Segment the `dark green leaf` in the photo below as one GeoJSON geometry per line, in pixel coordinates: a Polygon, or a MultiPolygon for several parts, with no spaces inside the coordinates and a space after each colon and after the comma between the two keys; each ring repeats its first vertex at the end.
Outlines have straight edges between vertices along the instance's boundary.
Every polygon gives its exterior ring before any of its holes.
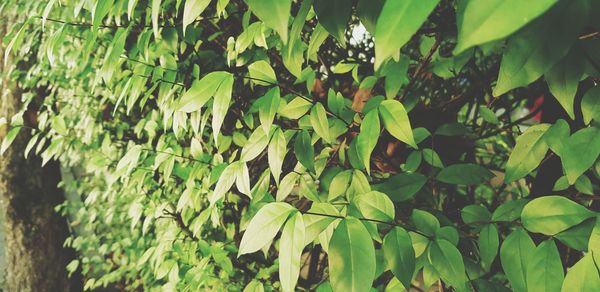
{"type": "Polygon", "coordinates": [[[394,227],[385,237],[383,243],[383,247],[386,263],[387,261],[387,266],[401,283],[405,287],[410,287],[411,280],[415,269],[415,254],[410,237],[406,231],[399,227],[394,227]]]}

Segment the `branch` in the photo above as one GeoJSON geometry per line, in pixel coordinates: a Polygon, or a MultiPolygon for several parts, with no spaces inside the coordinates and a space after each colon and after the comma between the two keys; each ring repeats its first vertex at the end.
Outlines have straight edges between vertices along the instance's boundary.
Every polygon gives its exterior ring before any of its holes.
{"type": "Polygon", "coordinates": [[[429,63],[430,62],[433,55],[438,48],[440,44],[440,39],[436,37],[436,40],[434,44],[431,48],[427,55],[425,57],[420,63],[413,74],[409,82],[406,86],[403,91],[403,93],[398,100],[402,100],[407,96],[409,92],[416,82],[417,78],[422,72],[429,63]]]}

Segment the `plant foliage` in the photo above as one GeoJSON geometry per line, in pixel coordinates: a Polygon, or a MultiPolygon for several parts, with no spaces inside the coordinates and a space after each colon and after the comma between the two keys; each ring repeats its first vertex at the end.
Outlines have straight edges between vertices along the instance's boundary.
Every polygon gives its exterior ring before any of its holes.
{"type": "Polygon", "coordinates": [[[73,235],[65,242],[80,254],[66,269],[83,273],[87,289],[120,284],[128,290],[292,291],[298,289],[324,291],[402,291],[413,286],[425,290],[431,286],[462,291],[600,291],[600,201],[597,195],[600,184],[600,90],[596,83],[600,75],[600,6],[596,0],[399,1],[395,0],[81,0],[42,1],[6,0],[0,4],[1,13],[20,20],[4,39],[4,75],[22,90],[24,106],[17,116],[0,118],[0,126],[6,129],[0,152],[4,152],[18,134],[31,136],[25,155],[41,155],[43,163],[57,159],[72,179],[65,179],[63,187],[80,195],[57,208],[72,219],[73,235]],[[541,111],[542,123],[533,119],[541,111]]]}

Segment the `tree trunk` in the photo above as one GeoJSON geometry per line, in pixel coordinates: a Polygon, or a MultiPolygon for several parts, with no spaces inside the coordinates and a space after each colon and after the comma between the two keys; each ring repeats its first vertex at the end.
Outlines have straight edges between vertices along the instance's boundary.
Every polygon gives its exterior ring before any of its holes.
{"type": "MultiPolygon", "coordinates": [[[[80,281],[69,280],[65,267],[75,255],[73,250],[63,248],[63,244],[69,232],[66,220],[53,208],[64,201],[63,193],[56,187],[60,179],[59,163],[51,162],[41,168],[41,160],[33,155],[26,159],[23,153],[29,138],[28,131],[22,130],[10,148],[0,159],[0,209],[4,232],[5,263],[0,263],[6,268],[5,291],[76,291],[81,289],[80,281]]],[[[21,95],[18,89],[10,83],[6,76],[0,76],[5,79],[0,81],[0,117],[5,117],[9,120],[20,108],[21,95]]],[[[2,15],[3,22],[0,26],[0,38],[4,36],[8,27],[14,19],[6,15],[2,15]]],[[[6,135],[6,127],[0,130],[0,139],[6,135]]],[[[5,55],[0,48],[0,57],[5,55]]],[[[0,60],[1,67],[5,60],[0,60]]]]}

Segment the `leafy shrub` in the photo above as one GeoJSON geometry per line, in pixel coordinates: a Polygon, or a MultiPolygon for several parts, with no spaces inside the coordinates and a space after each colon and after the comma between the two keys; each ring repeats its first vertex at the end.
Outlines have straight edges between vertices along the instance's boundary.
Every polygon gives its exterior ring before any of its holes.
{"type": "Polygon", "coordinates": [[[600,227],[597,191],[600,177],[600,92],[595,83],[600,74],[599,4],[590,0],[489,1],[279,0],[24,1],[7,0],[0,9],[23,19],[5,39],[6,57],[14,54],[15,62],[7,62],[4,73],[23,89],[23,112],[1,120],[9,130],[1,146],[2,153],[20,132],[32,135],[26,152],[40,154],[44,163],[56,158],[74,179],[65,179],[64,188],[80,195],[81,201],[66,201],[59,210],[73,219],[74,234],[66,243],[79,251],[80,257],[66,268],[83,272],[87,289],[116,284],[129,290],[274,290],[363,291],[437,287],[468,291],[599,291],[600,227]],[[534,122],[541,111],[542,123],[534,122]]]}

